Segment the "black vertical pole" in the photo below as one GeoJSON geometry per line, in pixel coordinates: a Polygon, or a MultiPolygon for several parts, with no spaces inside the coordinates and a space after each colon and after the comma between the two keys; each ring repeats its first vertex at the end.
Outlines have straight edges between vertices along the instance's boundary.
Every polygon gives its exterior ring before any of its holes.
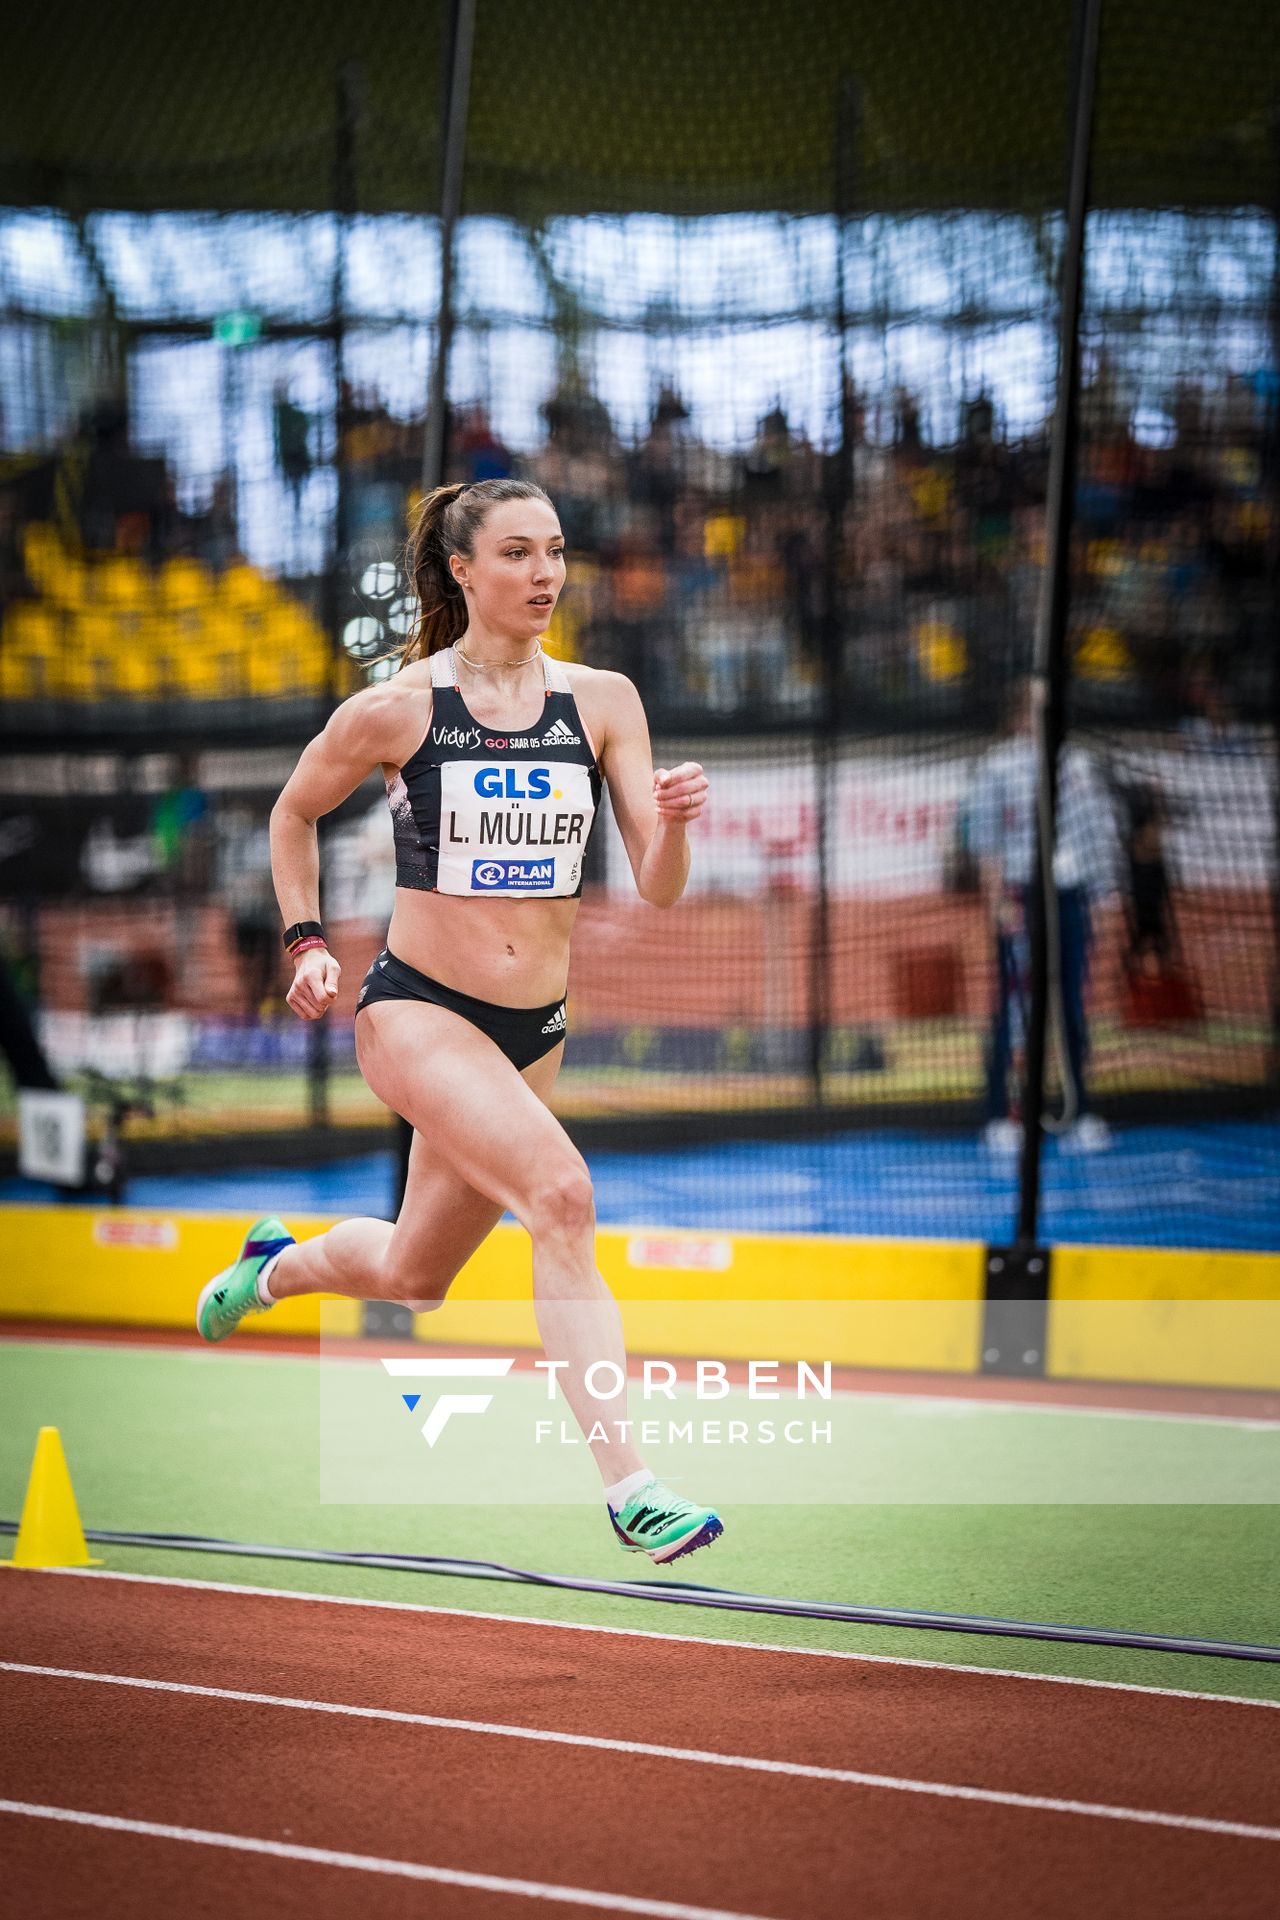
{"type": "Polygon", "coordinates": [[[1062,272],[1057,393],[1046,502],[1046,559],[1034,641],[1032,691],[1037,761],[1037,834],[1032,886],[1029,899],[1030,995],[1023,1095],[1023,1135],[1017,1237],[1021,1245],[1035,1245],[1038,1221],[1046,1034],[1049,1010],[1049,944],[1051,915],[1056,938],[1057,918],[1053,871],[1058,761],[1064,725],[1070,545],[1077,466],[1080,339],[1085,227],[1089,193],[1090,157],[1102,0],[1076,0],[1075,12],[1066,236],[1062,272]]]}
{"type": "Polygon", "coordinates": [[[476,0],[452,0],[446,62],[440,185],[440,290],[437,317],[436,352],[432,364],[423,450],[422,483],[424,493],[443,483],[446,462],[447,376],[453,329],[453,288],[455,261],[455,229],[460,216],[465,161],[470,82],[476,23],[476,0]]]}
{"type": "Polygon", "coordinates": [[[840,695],[844,632],[842,593],[845,530],[853,494],[852,402],[844,264],[854,200],[855,143],[859,117],[859,93],[853,77],[846,72],[837,83],[834,123],[834,196],[836,223],[835,321],[840,414],[838,447],[825,468],[825,525],[821,633],[821,703],[815,735],[814,769],[816,852],[815,907],[809,983],[809,1075],[814,1106],[821,1107],[825,1099],[824,1072],[833,1014],[831,896],[833,847],[838,790],[840,695]]]}
{"type": "Polygon", "coordinates": [[[334,163],[332,190],[336,227],[330,307],[330,330],[334,403],[335,523],[329,566],[325,581],[327,626],[335,656],[340,650],[340,631],[349,529],[350,475],[346,446],[343,386],[346,363],[347,248],[349,223],[357,208],[356,136],[359,76],[354,63],[342,65],[337,76],[334,163]]]}
{"type": "MultiPolygon", "coordinates": [[[[353,64],[340,67],[336,85],[332,196],[335,219],[334,257],[330,302],[331,377],[333,394],[335,498],[333,532],[323,583],[323,623],[330,649],[330,682],[323,699],[325,719],[334,708],[335,665],[340,653],[344,578],[346,573],[349,483],[345,450],[343,388],[345,375],[347,230],[357,205],[356,138],[358,72],[353,64]]],[[[327,1128],[330,1119],[329,1092],[331,1057],[329,1021],[312,1021],[307,1028],[307,1084],[309,1125],[317,1129],[327,1128]]],[[[319,824],[321,907],[323,903],[325,825],[319,824]]]]}
{"type": "Polygon", "coordinates": [[[1272,115],[1272,215],[1275,228],[1275,263],[1271,299],[1271,379],[1267,394],[1263,483],[1271,514],[1267,572],[1272,636],[1270,701],[1275,759],[1271,890],[1272,964],[1271,1032],[1265,1074],[1269,1087],[1280,1087],[1280,101],[1274,103],[1272,115]]]}
{"type": "MultiPolygon", "coordinates": [[[[423,444],[422,489],[426,493],[443,483],[448,455],[447,432],[448,363],[452,341],[455,234],[461,210],[471,70],[476,26],[476,0],[452,0],[445,67],[440,180],[440,291],[437,315],[436,350],[432,364],[423,444]]],[[[395,1184],[395,1214],[399,1213],[407,1183],[413,1128],[402,1118],[397,1125],[397,1162],[395,1184]]]]}

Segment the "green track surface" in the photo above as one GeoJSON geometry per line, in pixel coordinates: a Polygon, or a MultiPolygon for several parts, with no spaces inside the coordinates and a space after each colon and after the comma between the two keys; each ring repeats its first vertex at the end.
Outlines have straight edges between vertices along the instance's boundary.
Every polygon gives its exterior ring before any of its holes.
{"type": "MultiPolygon", "coordinates": [[[[317,1440],[321,1361],[304,1356],[14,1340],[0,1343],[0,1516],[18,1518],[38,1426],[59,1427],[87,1527],[209,1534],[251,1542],[499,1560],[544,1572],[619,1579],[649,1576],[648,1562],[619,1553],[597,1506],[334,1505],[321,1502],[317,1440]]],[[[988,1615],[1280,1644],[1280,1506],[1250,1505],[743,1505],[727,1512],[728,1532],[711,1552],[677,1564],[678,1578],[814,1600],[988,1615]]],[[[100,1549],[109,1568],[717,1638],[753,1640],[1216,1692],[1280,1701],[1280,1668],[1241,1661],[746,1615],[436,1576],[151,1550],[100,1549]]],[[[1237,1431],[1208,1423],[1177,1423],[1180,1447],[1234,1445],[1237,1431]]],[[[1022,1428],[1010,1414],[992,1425],[1004,1447],[1025,1445],[1022,1428]]],[[[916,1422],[928,1445],[950,1446],[946,1422],[916,1422]]],[[[1112,1424],[1093,1417],[1090,1445],[1112,1424]]]]}

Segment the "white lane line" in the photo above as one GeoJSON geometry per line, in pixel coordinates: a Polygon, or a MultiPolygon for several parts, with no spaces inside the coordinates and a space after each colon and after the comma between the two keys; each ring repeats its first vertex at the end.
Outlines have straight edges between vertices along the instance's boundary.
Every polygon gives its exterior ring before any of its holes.
{"type": "Polygon", "coordinates": [[[0,1799],[0,1813],[53,1821],[324,1866],[337,1867],[450,1886],[651,1917],[655,1920],[755,1920],[759,1917],[722,1910],[474,1872],[226,1833],[133,1819],[47,1805],[0,1799]]]}
{"type": "Polygon", "coordinates": [[[1226,1820],[1037,1795],[846,1769],[456,1718],[96,1672],[0,1661],[0,1671],[331,1715],[566,1746],[935,1797],[1253,1839],[1280,1841],[1280,1829],[1226,1820]]]}
{"type": "Polygon", "coordinates": [[[835,1388],[834,1393],[852,1399],[896,1403],[913,1415],[936,1417],[983,1413],[1053,1415],[1116,1420],[1213,1426],[1245,1431],[1274,1433],[1280,1430],[1280,1419],[1262,1416],[1224,1415],[1122,1407],[1080,1402],[1028,1401],[987,1398],[982,1395],[897,1393],[890,1391],[835,1388]]]}
{"type": "Polygon", "coordinates": [[[1121,1692],[1244,1707],[1280,1710],[1280,1701],[1171,1687],[1050,1674],[981,1665],[775,1643],[762,1643],[725,1636],[694,1636],[657,1630],[547,1619],[543,1617],[438,1606],[427,1603],[373,1599],[106,1569],[50,1568],[27,1571],[94,1580],[112,1580],[209,1592],[410,1613],[519,1626],[647,1639],[711,1649],[728,1649],[916,1669],[1121,1692]]]}

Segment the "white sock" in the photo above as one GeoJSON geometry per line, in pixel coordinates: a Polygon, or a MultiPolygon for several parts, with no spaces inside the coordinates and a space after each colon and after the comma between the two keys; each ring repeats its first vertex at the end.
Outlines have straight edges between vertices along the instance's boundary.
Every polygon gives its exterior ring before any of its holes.
{"type": "Polygon", "coordinates": [[[618,1511],[632,1494],[655,1477],[650,1469],[642,1468],[604,1489],[606,1501],[613,1510],[618,1511]]]}
{"type": "Polygon", "coordinates": [[[277,1303],[268,1285],[268,1277],[280,1256],[279,1252],[265,1261],[256,1278],[256,1289],[258,1298],[263,1307],[269,1307],[277,1303]]]}

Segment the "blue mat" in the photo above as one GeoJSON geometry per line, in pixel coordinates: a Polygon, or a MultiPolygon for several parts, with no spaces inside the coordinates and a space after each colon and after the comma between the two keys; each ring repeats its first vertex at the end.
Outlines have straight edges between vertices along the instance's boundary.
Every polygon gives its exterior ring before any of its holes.
{"type": "MultiPolygon", "coordinates": [[[[1016,1161],[992,1157],[976,1140],[899,1131],[849,1132],[792,1142],[732,1142],[661,1152],[594,1151],[589,1157],[601,1224],[1008,1241],[1016,1221],[1016,1161]]],[[[1240,1122],[1190,1128],[1152,1127],[1118,1130],[1108,1152],[1076,1155],[1049,1141],[1043,1168],[1042,1239],[1053,1242],[1280,1251],[1280,1124],[1240,1122]]],[[[222,1210],[245,1216],[264,1211],[388,1215],[394,1174],[390,1152],[380,1152],[314,1168],[138,1177],[128,1185],[131,1205],[222,1210]]],[[[14,1179],[0,1185],[0,1200],[48,1200],[49,1188],[14,1179]]]]}

